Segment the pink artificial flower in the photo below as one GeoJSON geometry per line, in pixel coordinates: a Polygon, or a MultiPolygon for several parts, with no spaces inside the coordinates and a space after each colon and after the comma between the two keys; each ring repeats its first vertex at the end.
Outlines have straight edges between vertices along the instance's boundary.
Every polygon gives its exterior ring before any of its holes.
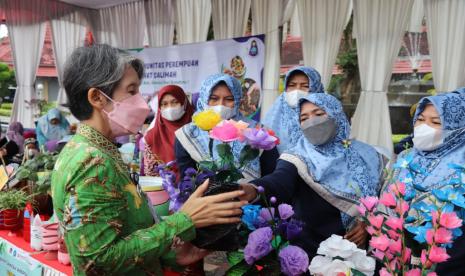
{"type": "Polygon", "coordinates": [[[426,250],[423,249],[421,252],[421,256],[420,259],[422,264],[427,268],[429,268],[431,265],[432,264],[428,261],[427,256],[426,250]]]}
{"type": "Polygon", "coordinates": [[[382,215],[378,215],[374,216],[375,215],[369,215],[368,218],[369,223],[376,229],[381,229],[381,227],[384,221],[384,217],[382,215]]]}
{"type": "Polygon", "coordinates": [[[387,271],[386,268],[383,267],[379,272],[379,275],[382,276],[392,276],[392,274],[387,271]]]}
{"type": "Polygon", "coordinates": [[[389,238],[394,239],[398,239],[400,236],[401,235],[397,232],[393,230],[387,230],[387,235],[388,233],[389,238]]]}
{"type": "Polygon", "coordinates": [[[389,251],[395,255],[396,254],[400,254],[402,249],[402,246],[401,239],[399,239],[395,241],[393,240],[391,240],[389,244],[389,251]]]}
{"type": "Polygon", "coordinates": [[[240,131],[237,129],[233,123],[227,121],[223,121],[212,129],[210,132],[210,137],[216,140],[218,140],[222,142],[230,142],[235,141],[240,139],[241,135],[240,131]]]}
{"type": "Polygon", "coordinates": [[[426,238],[425,238],[428,244],[431,244],[429,245],[433,244],[434,240],[434,229],[428,229],[426,232],[426,238]]]}
{"type": "Polygon", "coordinates": [[[418,268],[410,270],[405,273],[405,276],[420,276],[421,274],[421,270],[418,268]]]}
{"type": "Polygon", "coordinates": [[[432,247],[430,250],[428,258],[431,262],[436,263],[440,263],[446,261],[450,256],[446,253],[446,249],[441,247],[433,246],[432,247]]]}
{"type": "Polygon", "coordinates": [[[409,204],[405,201],[402,201],[399,205],[398,207],[397,205],[396,212],[401,216],[399,217],[403,217],[406,212],[408,212],[409,208],[410,208],[409,204]]]}
{"type": "Polygon", "coordinates": [[[396,200],[393,194],[386,192],[382,194],[380,199],[379,202],[385,206],[388,207],[395,207],[396,205],[396,200]]]}
{"type": "Polygon", "coordinates": [[[389,245],[389,239],[386,235],[382,234],[380,236],[376,237],[372,237],[369,243],[373,248],[378,249],[382,251],[386,251],[386,250],[389,245]]]}
{"type": "Polygon", "coordinates": [[[383,261],[381,260],[383,260],[385,256],[385,252],[382,251],[378,249],[376,249],[372,251],[372,255],[379,260],[383,261]]]}
{"type": "Polygon", "coordinates": [[[377,204],[378,203],[378,199],[377,197],[373,197],[369,196],[361,199],[361,203],[365,206],[368,211],[371,212],[377,204]]]}
{"type": "Polygon", "coordinates": [[[451,242],[452,240],[452,232],[449,230],[445,228],[438,228],[435,233],[434,236],[434,241],[441,244],[446,244],[451,242]]]}
{"type": "Polygon", "coordinates": [[[373,228],[375,227],[371,226],[368,226],[366,229],[367,232],[372,236],[376,233],[379,231],[373,228]]]}
{"type": "Polygon", "coordinates": [[[392,184],[389,186],[389,190],[399,196],[401,196],[405,195],[406,188],[405,183],[399,182],[398,183],[392,184]]]}
{"type": "Polygon", "coordinates": [[[410,248],[406,248],[404,249],[403,260],[402,258],[403,263],[409,263],[410,261],[411,254],[411,250],[410,248]]]}
{"type": "Polygon", "coordinates": [[[357,206],[357,209],[360,215],[361,214],[363,216],[364,216],[367,210],[365,206],[362,204],[361,204],[357,206]]]}
{"type": "Polygon", "coordinates": [[[455,212],[452,212],[448,213],[442,213],[440,216],[439,220],[439,224],[444,227],[450,229],[454,229],[460,227],[462,224],[462,220],[458,218],[458,217],[455,212]]]}
{"type": "Polygon", "coordinates": [[[400,267],[398,260],[399,259],[393,259],[390,263],[389,265],[391,270],[394,271],[398,270],[400,267]]]}
{"type": "Polygon", "coordinates": [[[249,124],[245,122],[241,121],[243,120],[237,121],[230,119],[231,120],[227,120],[227,122],[233,124],[236,129],[238,130],[239,134],[239,140],[242,141],[244,140],[244,137],[242,133],[244,130],[248,128],[249,124]]]}
{"type": "Polygon", "coordinates": [[[438,276],[436,272],[430,272],[426,275],[429,276],[438,276]]]}
{"type": "Polygon", "coordinates": [[[389,217],[385,223],[388,226],[393,230],[395,231],[400,230],[402,230],[404,221],[403,220],[402,218],[394,217],[389,217]]]}

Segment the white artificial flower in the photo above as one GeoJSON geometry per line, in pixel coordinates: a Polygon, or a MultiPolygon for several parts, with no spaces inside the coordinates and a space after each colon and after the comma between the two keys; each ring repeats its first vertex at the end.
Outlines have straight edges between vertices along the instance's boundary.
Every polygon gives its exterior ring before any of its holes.
{"type": "Polygon", "coordinates": [[[373,258],[366,256],[366,252],[365,250],[357,249],[353,254],[353,255],[346,260],[350,262],[355,266],[351,267],[363,273],[368,276],[372,276],[374,274],[375,266],[375,261],[373,258]]]}
{"type": "Polygon", "coordinates": [[[320,243],[320,245],[317,251],[317,254],[326,256],[334,258],[335,257],[340,257],[344,259],[350,257],[357,248],[355,244],[345,239],[338,235],[333,234],[331,237],[320,243]]]}
{"type": "Polygon", "coordinates": [[[325,276],[338,276],[338,273],[344,273],[347,275],[351,275],[351,267],[353,264],[349,262],[340,260],[339,259],[335,259],[328,265],[326,271],[322,274],[325,276]]]}
{"type": "Polygon", "coordinates": [[[332,260],[331,258],[322,256],[315,256],[312,260],[309,267],[309,270],[312,275],[324,275],[325,272],[330,264],[331,264],[332,260]]]}

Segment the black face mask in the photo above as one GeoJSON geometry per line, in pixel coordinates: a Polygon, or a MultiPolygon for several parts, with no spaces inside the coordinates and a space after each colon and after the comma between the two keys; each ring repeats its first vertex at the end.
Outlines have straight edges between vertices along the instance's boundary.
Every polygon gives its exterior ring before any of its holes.
{"type": "Polygon", "coordinates": [[[317,146],[325,144],[333,140],[337,133],[337,125],[335,120],[326,116],[318,116],[306,120],[301,124],[301,128],[307,140],[313,145],[317,146]]]}

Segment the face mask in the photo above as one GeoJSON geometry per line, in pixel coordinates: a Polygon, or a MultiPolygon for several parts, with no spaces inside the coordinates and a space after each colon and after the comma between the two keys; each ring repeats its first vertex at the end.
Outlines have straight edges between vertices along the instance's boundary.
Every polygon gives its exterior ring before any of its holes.
{"type": "Polygon", "coordinates": [[[185,113],[185,110],[183,106],[179,106],[177,107],[171,107],[165,108],[162,110],[161,111],[161,116],[167,120],[170,121],[176,121],[180,119],[185,113]]]}
{"type": "Polygon", "coordinates": [[[286,92],[285,93],[285,99],[289,106],[293,108],[297,107],[299,100],[300,99],[308,95],[308,92],[300,90],[292,90],[294,91],[286,92]]]}
{"type": "Polygon", "coordinates": [[[431,151],[436,149],[442,145],[444,140],[442,130],[437,129],[433,128],[428,125],[424,123],[418,126],[414,127],[414,132],[413,143],[415,148],[421,151],[431,151]]]}
{"type": "Polygon", "coordinates": [[[149,107],[143,98],[140,93],[129,97],[119,102],[113,100],[103,93],[102,93],[105,97],[109,99],[113,104],[113,110],[110,112],[103,110],[108,117],[111,130],[114,137],[118,137],[127,135],[132,134],[137,134],[139,130],[142,126],[144,122],[150,111],[149,107]]]}
{"type": "Polygon", "coordinates": [[[335,137],[337,133],[337,125],[335,120],[331,118],[324,116],[318,116],[306,120],[302,123],[301,127],[305,137],[307,138],[310,143],[316,146],[322,145],[327,143],[335,137]]]}
{"type": "Polygon", "coordinates": [[[209,108],[216,112],[220,114],[220,115],[223,120],[227,120],[231,118],[235,115],[235,111],[233,108],[227,107],[223,105],[218,105],[214,106],[209,106],[209,108]]]}

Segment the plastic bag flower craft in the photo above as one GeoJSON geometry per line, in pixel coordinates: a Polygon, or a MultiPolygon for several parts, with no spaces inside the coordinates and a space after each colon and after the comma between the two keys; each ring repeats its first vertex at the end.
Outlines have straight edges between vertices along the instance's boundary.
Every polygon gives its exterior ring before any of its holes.
{"type": "Polygon", "coordinates": [[[360,249],[359,250],[355,244],[339,236],[333,234],[330,238],[320,243],[317,253],[319,255],[313,258],[309,267],[309,270],[312,275],[325,276],[338,275],[363,275],[370,276],[374,275],[375,267],[376,263],[374,258],[368,257],[365,250],[360,249]]]}
{"type": "Polygon", "coordinates": [[[462,176],[465,168],[458,166],[453,166],[457,171],[457,177],[450,180],[439,188],[428,191],[420,185],[414,184],[412,180],[420,174],[425,172],[418,168],[412,168],[408,155],[406,158],[398,160],[394,167],[408,169],[401,182],[391,183],[381,195],[379,199],[375,197],[368,197],[361,200],[359,210],[367,226],[367,231],[371,235],[370,246],[374,249],[372,255],[383,263],[384,267],[380,271],[380,275],[436,275],[435,270],[436,264],[444,262],[448,260],[447,248],[452,246],[454,239],[462,235],[461,227],[463,220],[462,216],[465,205],[465,189],[462,176]],[[416,195],[423,192],[420,198],[416,195]]]}
{"type": "Polygon", "coordinates": [[[250,128],[248,123],[241,121],[227,120],[219,121],[212,110],[209,109],[198,113],[193,118],[193,123],[203,130],[209,131],[210,143],[209,142],[210,155],[203,161],[199,162],[200,169],[211,171],[216,173],[215,177],[217,181],[233,183],[244,177],[241,171],[247,164],[258,157],[261,150],[269,150],[275,147],[279,143],[278,138],[271,134],[263,128],[250,128]],[[231,143],[237,142],[245,144],[240,151],[238,159],[234,157],[231,143]],[[215,140],[221,142],[215,146],[219,157],[213,157],[213,145],[215,140]]]}
{"type": "MultiPolygon", "coordinates": [[[[297,246],[290,245],[289,242],[298,236],[303,231],[303,223],[293,218],[294,214],[293,208],[287,204],[279,204],[277,208],[271,207],[266,199],[264,199],[266,207],[261,207],[257,205],[247,205],[243,207],[242,223],[252,232],[248,232],[247,242],[243,251],[231,252],[228,255],[228,261],[230,262],[231,268],[227,271],[227,275],[282,275],[300,275],[306,272],[308,268],[309,260],[305,251],[297,246]]],[[[276,204],[276,199],[273,197],[269,200],[272,205],[276,204]]],[[[261,194],[263,194],[263,189],[260,190],[261,194]]]]}

